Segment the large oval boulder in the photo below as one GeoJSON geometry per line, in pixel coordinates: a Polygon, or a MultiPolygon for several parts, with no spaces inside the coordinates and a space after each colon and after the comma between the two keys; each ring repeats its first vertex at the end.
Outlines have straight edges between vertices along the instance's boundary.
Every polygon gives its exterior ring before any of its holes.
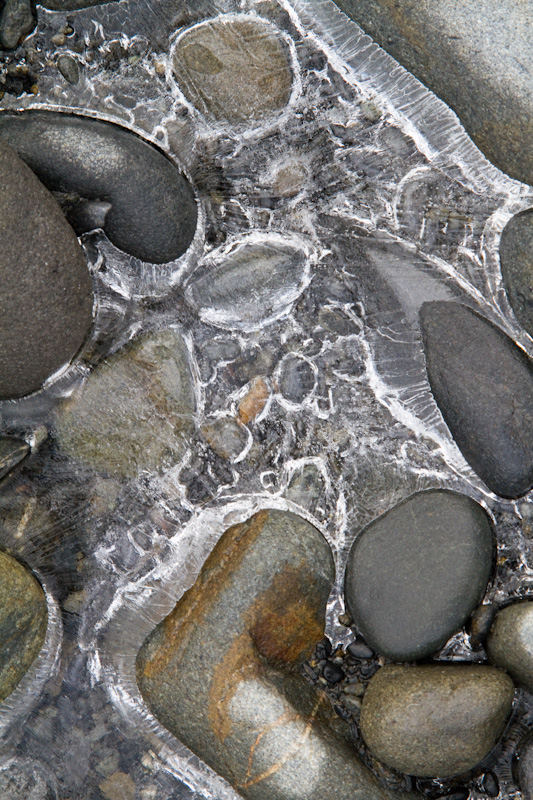
{"type": "Polygon", "coordinates": [[[58,203],[11,147],[0,140],[0,400],[18,398],[39,390],[45,381],[73,358],[82,345],[92,324],[93,295],[92,284],[85,257],[74,232],[66,220],[58,203]]]}
{"type": "Polygon", "coordinates": [[[524,352],[500,329],[471,309],[459,303],[439,301],[426,303],[421,308],[420,317],[429,382],[437,404],[454,439],[466,460],[493,492],[504,497],[515,498],[525,494],[533,485],[533,364],[524,352]]]}
{"type": "Polygon", "coordinates": [[[508,606],[497,613],[486,642],[486,648],[490,661],[495,665],[507,671],[513,679],[515,684],[533,694],[533,602],[526,601],[508,606]]]}
{"type": "Polygon", "coordinates": [[[493,546],[491,526],[486,512],[470,498],[451,491],[434,490],[416,493],[369,524],[357,537],[349,554],[345,578],[345,597],[349,612],[370,646],[382,655],[397,661],[417,660],[431,655],[461,628],[482,597],[491,571],[493,546]]]}

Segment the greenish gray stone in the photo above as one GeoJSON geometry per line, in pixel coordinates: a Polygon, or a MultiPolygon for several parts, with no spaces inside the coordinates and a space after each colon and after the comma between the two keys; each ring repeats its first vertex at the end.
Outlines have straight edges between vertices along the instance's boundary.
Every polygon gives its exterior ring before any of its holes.
{"type": "Polygon", "coordinates": [[[181,336],[175,330],[169,329],[158,333],[141,336],[97,367],[82,387],[56,413],[56,431],[59,442],[64,453],[94,469],[111,474],[134,477],[144,470],[159,471],[177,462],[185,453],[188,438],[192,432],[195,401],[187,348],[181,336]]]}
{"type": "Polygon", "coordinates": [[[364,695],[360,721],[361,733],[372,754],[389,766],[411,775],[422,777],[450,777],[470,770],[488,755],[503,731],[506,719],[511,710],[514,693],[513,681],[503,672],[491,666],[449,663],[417,666],[386,665],[373,676],[364,695]]]}
{"type": "Polygon", "coordinates": [[[221,18],[207,21],[188,30],[179,38],[174,53],[174,72],[180,88],[189,101],[203,113],[215,118],[233,123],[256,122],[277,114],[284,109],[289,100],[292,88],[292,72],[288,47],[270,25],[263,21],[221,18]]]}
{"type": "Polygon", "coordinates": [[[91,327],[93,300],[92,284],[85,257],[74,232],[66,220],[56,200],[5,141],[0,140],[0,284],[2,288],[0,310],[0,399],[18,398],[38,390],[46,379],[70,361],[80,349],[91,327]]]}
{"type": "Polygon", "coordinates": [[[25,36],[32,31],[35,25],[35,20],[33,14],[32,5],[30,0],[6,0],[0,14],[0,46],[6,49],[14,49],[25,36]]]}
{"type": "Polygon", "coordinates": [[[345,579],[345,597],[348,611],[369,645],[380,654],[396,661],[417,660],[431,655],[461,628],[483,595],[491,572],[493,548],[492,532],[489,519],[482,507],[468,497],[447,490],[433,490],[416,493],[369,524],[357,537],[348,556],[345,579]]]}
{"type": "Polygon", "coordinates": [[[528,183],[533,183],[533,160],[530,144],[533,134],[533,55],[530,45],[529,31],[533,25],[533,9],[529,3],[510,3],[505,0],[444,0],[423,3],[415,0],[336,0],[338,6],[356,22],[380,45],[453,109],[477,145],[494,164],[513,177],[528,183]]]}
{"type": "Polygon", "coordinates": [[[517,319],[528,333],[533,337],[533,209],[528,209],[512,218],[503,231],[500,243],[500,262],[504,286],[511,306],[517,319]]]}
{"type": "Polygon", "coordinates": [[[79,80],[80,73],[79,70],[79,66],[77,60],[71,56],[67,55],[61,55],[57,61],[57,65],[58,69],[61,74],[69,84],[76,84],[79,80]]]}
{"type": "Polygon", "coordinates": [[[0,551],[0,702],[14,690],[28,670],[43,646],[47,625],[47,603],[42,587],[28,569],[8,554],[0,551]]]}
{"type": "Polygon", "coordinates": [[[391,800],[395,795],[381,787],[344,740],[330,728],[331,710],[323,694],[316,694],[297,672],[323,634],[326,603],[335,575],[332,553],[322,535],[308,522],[289,512],[265,510],[226,531],[209,557],[196,582],[145,641],[137,657],[137,681],[146,703],[162,724],[236,788],[239,793],[252,800],[321,800],[335,796],[336,800],[391,800]]]}
{"type": "Polygon", "coordinates": [[[421,307],[420,318],[428,378],[436,402],[457,445],[472,468],[493,492],[504,497],[515,498],[525,494],[533,485],[533,362],[502,330],[468,307],[457,302],[427,302],[421,307]]]}
{"type": "Polygon", "coordinates": [[[486,649],[491,663],[507,671],[514,681],[516,685],[533,693],[533,602],[526,601],[508,606],[497,613],[486,643],[486,649]]]}
{"type": "Polygon", "coordinates": [[[28,444],[22,440],[10,437],[0,437],[0,479],[6,475],[18,464],[26,457],[30,449],[28,444]]]}

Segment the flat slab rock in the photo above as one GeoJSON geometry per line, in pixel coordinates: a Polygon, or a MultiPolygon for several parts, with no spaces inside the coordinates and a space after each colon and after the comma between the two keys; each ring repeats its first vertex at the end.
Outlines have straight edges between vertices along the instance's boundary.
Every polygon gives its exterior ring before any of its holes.
{"type": "Polygon", "coordinates": [[[345,579],[345,598],[350,615],[370,646],[384,657],[399,661],[419,660],[432,654],[460,629],[483,596],[491,570],[493,553],[493,536],[488,516],[479,504],[467,497],[445,489],[416,493],[368,525],[355,540],[348,557],[345,579]]]}
{"type": "Polygon", "coordinates": [[[525,601],[508,606],[497,613],[486,642],[486,648],[489,659],[494,665],[506,670],[514,680],[515,684],[529,692],[533,692],[533,602],[525,601]]]}
{"type": "Polygon", "coordinates": [[[362,736],[374,756],[390,766],[408,774],[423,777],[450,777],[468,771],[488,755],[503,731],[506,719],[511,709],[514,693],[513,681],[503,672],[491,666],[464,664],[451,664],[415,666],[403,666],[389,664],[378,671],[371,680],[363,699],[360,722],[362,736]]]}
{"type": "Polygon", "coordinates": [[[92,284],[85,257],[74,232],[66,220],[56,200],[18,156],[15,151],[0,139],[0,285],[2,289],[2,302],[0,308],[0,400],[18,398],[38,390],[48,378],[71,360],[83,344],[92,324],[93,293],[92,284]]]}
{"type": "Polygon", "coordinates": [[[533,486],[533,361],[500,329],[468,307],[455,302],[430,302],[422,306],[420,317],[429,382],[436,401],[455,441],[468,463],[494,493],[509,498],[521,497],[533,486]]]}
{"type": "Polygon", "coordinates": [[[335,572],[331,552],[322,535],[310,523],[289,512],[266,510],[227,530],[208,558],[196,582],[145,641],[137,657],[137,681],[147,705],[162,724],[236,788],[239,793],[253,800],[289,800],[305,797],[311,800],[390,800],[397,796],[381,787],[346,742],[328,726],[329,703],[306,684],[297,671],[323,634],[325,609],[335,572]]]}

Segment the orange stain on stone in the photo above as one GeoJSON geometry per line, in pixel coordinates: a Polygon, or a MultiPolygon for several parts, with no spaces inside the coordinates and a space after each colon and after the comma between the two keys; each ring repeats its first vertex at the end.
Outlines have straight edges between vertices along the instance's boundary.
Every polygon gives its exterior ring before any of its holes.
{"type": "Polygon", "coordinates": [[[245,425],[255,420],[262,412],[269,398],[270,392],[267,382],[263,377],[255,377],[252,381],[248,392],[239,404],[238,411],[238,419],[245,425]]]}

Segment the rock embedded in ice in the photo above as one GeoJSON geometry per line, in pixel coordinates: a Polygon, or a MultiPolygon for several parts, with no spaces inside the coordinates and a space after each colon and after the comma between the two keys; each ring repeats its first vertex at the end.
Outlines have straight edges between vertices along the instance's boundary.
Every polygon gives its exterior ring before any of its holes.
{"type": "Polygon", "coordinates": [[[212,252],[190,279],[186,292],[186,296],[191,305],[198,310],[203,320],[221,328],[253,331],[285,315],[309,282],[309,265],[306,253],[281,236],[274,235],[258,241],[250,237],[228,247],[212,252]]]}
{"type": "Polygon", "coordinates": [[[289,354],[282,361],[279,368],[278,382],[279,390],[283,397],[290,402],[296,404],[301,404],[313,391],[316,381],[316,370],[308,360],[301,356],[293,354],[289,354]]]}
{"type": "Polygon", "coordinates": [[[0,550],[0,702],[14,690],[28,670],[43,646],[47,627],[47,607],[46,598],[41,586],[28,568],[6,553],[0,550]]]}
{"type": "Polygon", "coordinates": [[[500,670],[486,665],[449,663],[418,666],[385,665],[371,679],[363,699],[360,722],[361,733],[372,754],[389,766],[408,774],[420,777],[450,777],[470,770],[487,756],[501,735],[513,702],[514,687],[509,677],[500,670]]]}
{"type": "Polygon", "coordinates": [[[181,598],[173,610],[147,637],[137,657],[137,681],[145,701],[158,720],[175,736],[234,786],[240,794],[253,800],[289,800],[303,797],[314,800],[335,796],[336,800],[391,800],[395,795],[382,788],[352,750],[327,724],[328,708],[324,698],[305,683],[298,670],[323,635],[325,607],[335,574],[331,552],[324,538],[310,523],[289,512],[265,510],[226,530],[206,562],[194,586],[181,598]]]}
{"type": "MultiPolygon", "coordinates": [[[[103,229],[111,241],[119,248],[141,260],[154,263],[165,263],[178,258],[187,250],[194,236],[197,220],[197,206],[191,185],[174,164],[158,149],[127,129],[115,124],[84,117],[49,111],[25,111],[21,113],[5,113],[0,116],[0,138],[8,142],[48,188],[64,199],[67,215],[72,212],[72,222],[76,224],[76,206],[87,201],[112,204],[103,219],[103,229]]],[[[78,235],[85,232],[87,227],[77,228],[78,235]]]]}
{"type": "Polygon", "coordinates": [[[486,644],[486,650],[490,661],[496,666],[506,670],[514,681],[517,686],[533,694],[533,602],[529,601],[511,604],[498,612],[490,631],[486,644]]]}
{"type": "Polygon", "coordinates": [[[18,398],[38,390],[46,380],[74,357],[87,336],[92,324],[93,293],[92,284],[85,257],[74,232],[67,222],[56,200],[18,156],[15,151],[0,139],[0,276],[1,294],[0,317],[0,399],[18,398]]]}
{"type": "Polygon", "coordinates": [[[446,490],[431,490],[414,494],[369,524],[356,538],[348,558],[345,577],[345,598],[348,611],[369,645],[381,655],[396,661],[417,660],[431,655],[462,627],[472,611],[482,598],[491,572],[493,549],[492,529],[487,515],[482,507],[468,497],[446,490]]]}
{"type": "Polygon", "coordinates": [[[57,65],[58,69],[61,74],[69,84],[74,85],[79,81],[80,73],[78,61],[70,55],[61,55],[57,60],[57,65]]]}
{"type": "Polygon", "coordinates": [[[533,733],[529,733],[521,741],[518,746],[513,766],[513,771],[516,783],[522,794],[523,800],[533,800],[533,733]]]}
{"type": "Polygon", "coordinates": [[[30,450],[29,446],[25,441],[10,437],[0,437],[0,479],[5,476],[26,457],[30,450]]]}
{"type": "Polygon", "coordinates": [[[234,123],[248,122],[252,124],[279,114],[288,104],[292,89],[293,78],[289,48],[283,39],[268,23],[253,17],[247,19],[243,16],[236,18],[222,16],[199,24],[185,31],[177,40],[173,56],[174,73],[179,86],[184,95],[199,111],[215,119],[234,123]]]}
{"type": "Polygon", "coordinates": [[[62,451],[69,456],[100,472],[134,478],[143,471],[159,471],[178,462],[185,452],[194,426],[195,397],[193,389],[188,350],[180,334],[171,329],[142,335],[99,365],[75,394],[58,409],[55,422],[57,435],[62,451]]]}
{"type": "Polygon", "coordinates": [[[453,302],[430,302],[423,305],[420,314],[428,378],[434,397],[455,441],[466,460],[493,492],[504,497],[515,498],[525,494],[533,486],[533,363],[521,349],[496,326],[466,306],[453,302]]]}
{"type": "Polygon", "coordinates": [[[201,431],[204,437],[216,454],[225,459],[231,460],[235,458],[243,452],[249,440],[249,435],[243,424],[233,417],[224,416],[216,418],[205,422],[202,426],[201,431]]]}
{"type": "Polygon", "coordinates": [[[533,208],[512,217],[503,231],[500,244],[500,262],[504,286],[511,306],[517,319],[527,332],[533,337],[533,208]]]}
{"type": "Polygon", "coordinates": [[[33,14],[32,4],[30,0],[5,0],[3,6],[0,10],[0,49],[12,49],[16,48],[20,41],[26,37],[33,29],[35,25],[35,20],[33,14]]]}

